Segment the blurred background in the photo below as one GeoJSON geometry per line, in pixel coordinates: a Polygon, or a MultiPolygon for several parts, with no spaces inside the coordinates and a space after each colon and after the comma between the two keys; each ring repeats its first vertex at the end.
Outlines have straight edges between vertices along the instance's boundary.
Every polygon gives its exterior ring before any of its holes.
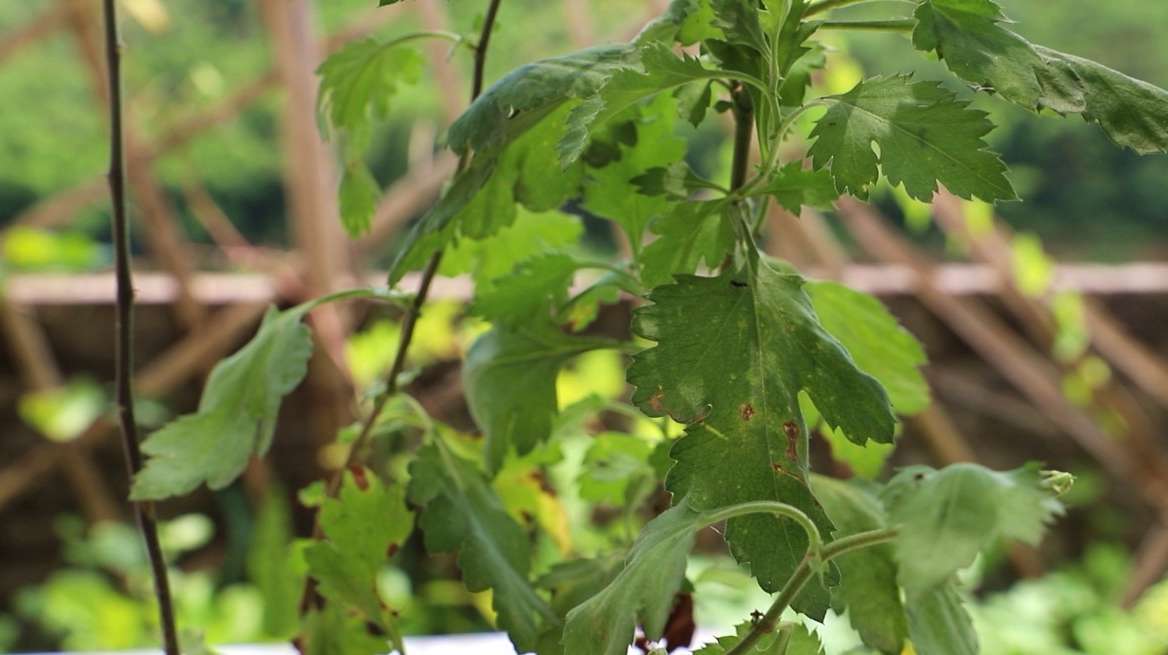
{"type": "MultiPolygon", "coordinates": [[[[1008,163],[1023,201],[992,208],[942,196],[930,207],[883,188],[870,207],[826,215],[772,212],[767,249],[813,275],[838,278],[880,296],[927,348],[934,404],[907,420],[890,462],[816,439],[819,471],[875,477],[899,465],[974,460],[1003,469],[1034,459],[1078,475],[1066,516],[1040,549],[1012,548],[979,563],[968,579],[985,654],[1163,655],[1168,645],[1168,157],[1136,157],[1080,121],[1035,117],[991,100],[977,100],[1000,127],[989,138],[1008,163]]],[[[355,39],[437,29],[472,33],[483,9],[471,0],[420,0],[379,10],[371,0],[121,0],[128,116],[127,137],[139,300],[137,355],[142,420],[150,428],[195,407],[202,380],[216,361],[247,341],[268,303],[287,304],[380,276],[400,232],[435,199],[454,164],[439,146],[443,130],[464,108],[469,70],[444,42],[421,46],[428,63],[417,85],[398,94],[367,161],[385,190],[368,236],[348,240],[338,222],[335,156],[316,128],[314,70],[324,55],[355,39]]],[[[98,1],[0,2],[0,409],[0,650],[127,648],[157,643],[144,558],[124,501],[127,485],[110,417],[113,297],[106,186],[107,144],[98,1]]],[[[335,437],[359,415],[359,398],[388,368],[398,337],[397,317],[383,309],[345,309],[314,314],[317,349],[308,380],[284,406],[275,449],[234,487],[163,504],[164,544],[173,561],[181,623],[219,644],[284,639],[295,617],[295,595],[282,564],[290,540],[309,531],[312,519],[295,494],[344,459],[335,437]]],[[[1168,3],[1135,0],[1004,1],[1018,31],[1035,42],[1091,58],[1168,88],[1168,3]]],[[[490,80],[520,63],[600,42],[628,39],[666,3],[642,0],[507,0],[489,61],[490,80]]],[[[568,439],[550,480],[565,481],[557,496],[518,473],[498,483],[510,509],[536,523],[549,558],[605,548],[625,526],[617,508],[593,510],[566,491],[586,467],[582,454],[595,432],[657,428],[610,415],[568,439]]],[[[452,560],[426,557],[412,542],[378,583],[402,614],[407,635],[490,630],[486,600],[462,589],[452,560]]],[[[410,390],[432,414],[470,432],[457,373],[460,355],[479,326],[461,316],[470,285],[454,278],[440,281],[412,352],[422,372],[410,390]]],[[[844,91],[864,75],[913,68],[923,77],[941,77],[941,67],[921,60],[902,36],[874,34],[835,39],[819,92],[844,91]]],[[[721,627],[739,621],[760,599],[748,578],[711,546],[693,558],[699,625],[721,627]]],[[[600,354],[581,358],[557,383],[561,404],[626,392],[617,355],[600,354]]],[[[690,134],[689,160],[702,173],[724,175],[729,149],[725,122],[711,119],[690,134]]],[[[563,216],[579,222],[584,248],[616,258],[623,246],[604,222],[571,205],[563,216]]],[[[600,317],[599,328],[623,336],[630,307],[616,304],[600,317]]]]}

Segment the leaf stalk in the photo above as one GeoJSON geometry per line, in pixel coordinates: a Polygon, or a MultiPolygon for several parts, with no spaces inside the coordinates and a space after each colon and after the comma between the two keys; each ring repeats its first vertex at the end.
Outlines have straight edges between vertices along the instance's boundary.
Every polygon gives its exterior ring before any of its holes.
{"type": "Polygon", "coordinates": [[[746,655],[763,636],[774,631],[783,613],[800,593],[817,568],[838,557],[865,548],[892,541],[898,534],[896,528],[886,528],[858,533],[834,541],[824,546],[817,555],[809,548],[803,559],[764,615],[755,622],[750,631],[741,641],[728,651],[725,655],[746,655]]]}

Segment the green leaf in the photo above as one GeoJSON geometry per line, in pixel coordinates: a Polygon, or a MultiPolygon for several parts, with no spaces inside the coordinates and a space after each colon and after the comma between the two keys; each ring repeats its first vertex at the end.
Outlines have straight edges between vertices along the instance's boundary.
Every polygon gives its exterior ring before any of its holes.
{"type": "Polygon", "coordinates": [[[641,282],[650,287],[669,283],[676,274],[693,274],[703,264],[712,269],[718,267],[730,252],[734,244],[733,223],[723,214],[728,205],[724,199],[698,202],[682,202],[674,204],[671,211],[655,220],[650,227],[658,237],[643,249],[638,259],[641,269],[641,282]]]}
{"type": "Polygon", "coordinates": [[[363,39],[349,44],[326,59],[317,72],[320,77],[320,86],[317,102],[323,128],[343,133],[359,147],[367,145],[374,123],[389,116],[390,102],[403,85],[417,83],[425,66],[425,59],[414,49],[395,47],[398,43],[373,39],[363,39]]]}
{"type": "MultiPolygon", "coordinates": [[[[572,560],[555,564],[537,582],[537,587],[548,592],[551,597],[550,603],[553,610],[562,620],[574,608],[603,590],[623,568],[624,558],[621,553],[610,553],[597,558],[572,560]]],[[[560,655],[564,653],[563,624],[553,626],[541,636],[539,646],[535,651],[541,655],[560,655]]]]}
{"type": "MultiPolygon", "coordinates": [[[[901,602],[893,549],[890,544],[880,544],[844,555],[835,560],[840,570],[840,584],[831,590],[832,605],[841,615],[846,608],[850,623],[859,633],[865,644],[884,653],[900,653],[908,631],[904,608],[901,602]]],[[[877,498],[857,485],[821,476],[812,476],[812,488],[836,528],[833,534],[835,539],[886,527],[883,508],[877,498]]]]}
{"type": "Polygon", "coordinates": [[[617,69],[596,94],[574,108],[569,118],[568,128],[558,147],[561,161],[565,166],[575,161],[585,152],[592,126],[602,124],[645,99],[695,81],[719,79],[728,76],[727,72],[705,68],[698,59],[684,53],[679,57],[665,43],[651,42],[638,47],[634,52],[638,65],[617,69]]]}
{"type": "Polygon", "coordinates": [[[579,218],[559,211],[552,211],[536,213],[519,206],[514,222],[488,238],[480,240],[464,239],[447,249],[439,269],[440,274],[451,277],[469,273],[478,285],[507,275],[521,262],[550,251],[556,251],[577,243],[583,234],[583,227],[579,218]]]}
{"type": "Polygon", "coordinates": [[[255,337],[239,351],[218,363],[208,378],[197,412],[180,417],[149,436],[141,446],[147,458],[144,468],[135,477],[131,492],[133,500],[155,500],[184,494],[204,483],[213,490],[225,487],[241,474],[251,457],[264,455],[272,444],[280,402],[304,379],[313,344],[308,329],[300,321],[311,310],[322,303],[351,298],[372,297],[382,294],[372,290],[355,290],[319,298],[284,311],[268,310],[255,337]]]}
{"type": "Polygon", "coordinates": [[[558,309],[565,300],[577,270],[589,264],[569,255],[561,253],[550,253],[522,262],[506,277],[479,284],[470,308],[472,313],[496,324],[511,327],[526,325],[545,325],[552,317],[550,310],[558,309]]]}
{"type": "Polygon", "coordinates": [[[516,68],[491,86],[452,124],[448,132],[448,145],[457,153],[495,150],[516,138],[562,106],[595,96],[616,72],[635,64],[636,48],[622,44],[596,47],[562,56],[537,61],[516,68]]]}
{"type": "Polygon", "coordinates": [[[684,501],[646,524],[625,559],[624,567],[606,587],[577,606],[568,613],[563,635],[566,655],[625,655],[633,639],[636,626],[641,624],[648,639],[660,639],[677,593],[683,585],[687,557],[693,545],[696,531],[705,525],[706,515],[693,511],[684,501]]]}
{"type": "Polygon", "coordinates": [[[339,206],[342,225],[350,236],[357,237],[369,230],[374,212],[381,193],[380,186],[367,167],[361,161],[354,161],[346,165],[339,189],[339,206]]]}
{"type": "Polygon", "coordinates": [[[816,139],[809,152],[817,169],[829,166],[838,191],[864,197],[881,172],[895,185],[903,184],[910,197],[929,201],[940,183],[954,194],[964,198],[978,198],[987,201],[1016,199],[1016,195],[1005,175],[1005,166],[982,138],[993,126],[982,112],[970,109],[950,92],[934,82],[911,82],[907,76],[876,77],[860,83],[848,93],[820,99],[830,107],[810,134],[816,139]],[[873,149],[874,142],[880,147],[879,157],[873,149]]]}
{"type": "Polygon", "coordinates": [[[806,288],[816,313],[826,330],[844,345],[860,369],[877,379],[887,392],[893,407],[900,415],[912,415],[924,410],[930,403],[929,387],[920,369],[926,362],[924,350],[915,337],[901,326],[877,298],[833,282],[810,282],[806,288]]]}
{"type": "MultiPolygon", "coordinates": [[[[822,655],[823,648],[817,635],[801,624],[785,624],[782,629],[789,633],[789,640],[784,644],[781,631],[774,631],[765,635],[747,652],[751,655],[822,655]]],[[[694,655],[724,655],[741,641],[750,631],[753,626],[749,621],[736,627],[736,634],[717,638],[716,642],[707,645],[696,651],[694,655]]]]}
{"type": "Polygon", "coordinates": [[[475,157],[467,170],[457,176],[448,191],[414,226],[407,235],[390,268],[389,282],[393,286],[407,271],[421,268],[434,252],[441,250],[462,239],[483,240],[512,225],[519,215],[518,204],[536,213],[557,209],[567,199],[576,194],[581,182],[582,166],[577,165],[565,170],[546,164],[554,158],[555,145],[563,129],[567,111],[560,109],[534,128],[525,132],[498,153],[485,153],[475,157]]]}
{"type": "Polygon", "coordinates": [[[815,208],[829,208],[839,195],[830,172],[823,170],[805,170],[799,162],[792,162],[785,166],[767,183],[765,191],[776,199],[781,206],[797,216],[799,215],[803,206],[809,206],[815,208]]]}
{"type": "Polygon", "coordinates": [[[392,99],[403,86],[417,83],[425,64],[422,55],[413,49],[396,47],[399,42],[367,39],[354,42],[328,57],[317,71],[321,80],[317,102],[322,132],[327,136],[331,133],[340,138],[344,169],[340,189],[340,207],[342,222],[349,234],[356,236],[368,230],[380,188],[361,157],[371,140],[374,126],[388,116],[392,99]]]}
{"type": "Polygon", "coordinates": [[[676,100],[668,95],[661,95],[642,110],[633,122],[635,129],[635,143],[631,146],[619,145],[619,158],[603,167],[590,169],[584,189],[584,207],[590,212],[614,221],[624,229],[634,253],[640,251],[645,229],[650,220],[668,211],[673,204],[667,196],[642,194],[635,180],[651,170],[662,168],[680,161],[685,156],[686,142],[675,134],[676,100]]]}
{"type": "Polygon", "coordinates": [[[1118,144],[1142,154],[1168,151],[1168,91],[1113,70],[1095,62],[1035,45],[1003,26],[1007,22],[998,4],[990,0],[923,0],[915,12],[918,24],[913,33],[914,46],[919,50],[935,52],[955,74],[987,91],[1035,112],[1047,108],[1063,114],[1081,114],[1085,120],[1096,123],[1118,144]]]}
{"type": "Polygon", "coordinates": [[[977,635],[959,593],[951,581],[907,600],[907,609],[910,638],[918,655],[977,655],[979,651],[977,635]]]}
{"type": "Polygon", "coordinates": [[[375,586],[377,575],[392,553],[397,551],[413,531],[414,517],[405,504],[405,490],[403,486],[384,483],[371,471],[362,468],[358,474],[346,470],[337,498],[327,498],[319,511],[319,521],[325,540],[312,543],[304,553],[312,577],[317,580],[321,594],[328,600],[362,612],[368,621],[377,623],[392,633],[392,621],[382,604],[375,586]]]}
{"type": "Polygon", "coordinates": [[[283,639],[292,637],[299,629],[300,619],[298,610],[299,598],[304,586],[304,567],[296,553],[290,548],[293,538],[290,507],[280,488],[275,486],[268,489],[255,521],[247,554],[248,579],[259,589],[263,602],[262,628],[266,636],[283,639]]]}
{"type": "Polygon", "coordinates": [[[944,583],[959,570],[972,564],[977,554],[1003,538],[1019,540],[1036,546],[1046,526],[1062,509],[1052,492],[1043,485],[1036,467],[1030,466],[1007,472],[997,472],[972,464],[957,464],[938,470],[922,467],[911,467],[902,471],[890,481],[882,496],[889,513],[890,523],[901,528],[895,543],[899,568],[899,581],[911,598],[944,583]]]}
{"type": "Polygon", "coordinates": [[[656,480],[655,471],[648,461],[653,449],[647,442],[629,434],[608,432],[595,435],[584,458],[578,481],[580,497],[588,501],[622,507],[634,500],[629,494],[647,482],[656,480]]]}
{"type": "Polygon", "coordinates": [[[1074,97],[1083,96],[1084,107],[1081,113],[1084,119],[1098,124],[1113,141],[1140,154],[1168,153],[1168,91],[1086,59],[1044,48],[1038,46],[1037,51],[1047,62],[1057,80],[1051,86],[1076,89],[1074,97]]]}
{"type": "Polygon", "coordinates": [[[555,381],[561,367],[571,358],[589,351],[614,346],[613,341],[569,336],[549,327],[516,329],[497,327],[480,336],[474,343],[467,354],[462,373],[467,400],[472,415],[486,436],[485,457],[489,470],[496,472],[508,453],[525,454],[550,435],[557,406],[555,381]]]}
{"type": "MultiPolygon", "coordinates": [[[[667,489],[702,510],[756,500],[774,500],[792,504],[811,516],[826,534],[832,527],[807,485],[808,432],[796,396],[805,389],[830,423],[856,438],[890,442],[895,422],[885,394],[876,381],[859,370],[843,347],[820,325],[798,275],[780,270],[768,261],[755,262],[745,270],[712,278],[679,276],[676,284],[655,289],[649,297],[653,304],[636,311],[633,332],[658,344],[636,355],[627,377],[636,388],[633,401],[650,416],[669,416],[689,426],[670,454],[677,462],[667,478],[667,489]]],[[[749,564],[764,590],[775,591],[792,575],[807,546],[806,534],[793,522],[768,516],[753,516],[730,520],[725,535],[737,560],[749,564]]]]}
{"type": "Polygon", "coordinates": [[[304,629],[300,641],[306,655],[383,655],[388,649],[387,640],[372,634],[361,619],[348,614],[339,608],[330,605],[321,610],[313,610],[304,618],[304,629]]]}
{"type": "Polygon", "coordinates": [[[508,514],[483,473],[470,461],[456,454],[437,436],[431,444],[423,447],[410,467],[411,478],[409,496],[412,503],[423,506],[420,522],[428,552],[459,551],[458,561],[466,588],[474,593],[491,589],[499,626],[507,632],[518,650],[524,652],[533,650],[542,631],[559,622],[556,615],[528,582],[531,560],[531,549],[527,534],[508,514]]]}

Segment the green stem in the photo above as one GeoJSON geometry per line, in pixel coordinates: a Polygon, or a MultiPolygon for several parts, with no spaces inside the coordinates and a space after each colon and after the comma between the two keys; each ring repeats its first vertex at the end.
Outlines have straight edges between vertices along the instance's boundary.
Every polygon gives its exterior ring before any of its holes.
{"type": "Polygon", "coordinates": [[[822,1],[812,5],[804,12],[804,17],[807,18],[826,12],[851,5],[865,3],[873,0],[822,0],[822,1]]]}
{"type": "Polygon", "coordinates": [[[836,540],[822,548],[817,557],[810,548],[793,574],[781,590],[769,609],[752,627],[750,632],[725,655],[745,655],[766,634],[774,631],[782,614],[800,593],[813,574],[815,565],[823,565],[840,556],[865,548],[891,541],[897,536],[897,530],[892,528],[863,532],[836,540]]]}
{"type": "Polygon", "coordinates": [[[914,19],[906,19],[872,20],[839,21],[823,21],[818,28],[826,30],[880,31],[893,32],[911,32],[918,22],[914,19]]]}
{"type": "Polygon", "coordinates": [[[381,45],[384,48],[390,48],[415,40],[430,38],[444,39],[450,41],[456,45],[460,45],[464,44],[473,49],[474,45],[470,43],[461,35],[453,32],[438,30],[432,30],[409,33],[390,40],[381,45]]]}
{"type": "MultiPolygon", "coordinates": [[[[438,250],[431,256],[422,274],[418,291],[404,317],[398,348],[390,371],[386,379],[386,390],[377,399],[372,410],[363,422],[360,434],[351,446],[343,467],[331,477],[326,485],[326,492],[329,497],[335,496],[339,488],[344,471],[361,461],[365,448],[372,436],[374,427],[389,401],[398,392],[398,380],[404,368],[409,348],[422,310],[442,259],[442,251],[438,250]]],[[[501,0],[489,0],[479,39],[474,46],[474,65],[470,99],[472,103],[482,93],[485,82],[485,62],[491,38],[496,23],[501,0]]],[[[319,599],[314,580],[308,576],[300,605],[300,612],[303,616],[319,599]]],[[[447,32],[421,32],[401,37],[389,44],[400,43],[404,39],[447,35],[447,32]]],[[[322,536],[319,511],[314,521],[313,538],[318,539],[322,536]]],[[[464,154],[459,161],[457,169],[460,173],[464,171],[469,160],[464,154]]]]}
{"type": "Polygon", "coordinates": [[[778,501],[753,501],[707,512],[701,520],[706,526],[742,516],[753,514],[770,514],[787,518],[796,522],[806,532],[809,542],[808,553],[815,553],[826,552],[819,530],[812,520],[803,512],[795,507],[778,501]]]}

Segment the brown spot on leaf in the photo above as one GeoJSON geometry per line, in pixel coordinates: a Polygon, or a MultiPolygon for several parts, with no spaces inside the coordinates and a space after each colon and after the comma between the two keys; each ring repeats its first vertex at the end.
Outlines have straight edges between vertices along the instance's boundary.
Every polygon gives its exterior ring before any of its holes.
{"type": "Polygon", "coordinates": [[[648,398],[647,402],[654,413],[663,414],[664,410],[663,404],[664,394],[663,390],[659,388],[648,398]]]}
{"type": "Polygon", "coordinates": [[[797,425],[789,421],[783,424],[784,433],[787,439],[786,450],[786,456],[788,460],[793,462],[798,461],[798,453],[797,448],[799,433],[799,429],[797,425]]]}
{"type": "Polygon", "coordinates": [[[359,490],[364,491],[368,490],[369,485],[364,467],[357,465],[353,465],[349,467],[349,469],[359,490]]]}
{"type": "Polygon", "coordinates": [[[782,466],[778,463],[772,463],[772,469],[777,473],[783,473],[785,472],[782,466]]]}
{"type": "Polygon", "coordinates": [[[395,543],[391,543],[388,548],[386,554],[388,558],[392,558],[399,550],[399,544],[395,543]]]}
{"type": "Polygon", "coordinates": [[[750,421],[754,415],[755,411],[751,403],[744,403],[740,408],[740,415],[744,421],[750,421]]]}

